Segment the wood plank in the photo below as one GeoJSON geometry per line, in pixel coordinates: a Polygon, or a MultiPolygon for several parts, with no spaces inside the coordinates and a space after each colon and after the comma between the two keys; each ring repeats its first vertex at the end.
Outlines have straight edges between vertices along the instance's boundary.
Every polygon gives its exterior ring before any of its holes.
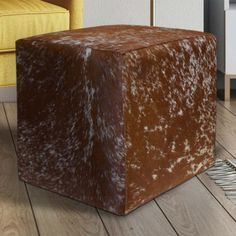
{"type": "Polygon", "coordinates": [[[41,235],[58,235],[62,236],[66,235],[73,236],[92,236],[107,235],[104,227],[97,213],[96,209],[68,198],[62,197],[57,194],[28,185],[29,191],[30,196],[35,214],[38,225],[39,230],[41,235]]]}
{"type": "Polygon", "coordinates": [[[233,156],[234,156],[235,159],[236,157],[236,150],[235,150],[229,149],[231,150],[226,150],[233,156]]]}
{"type": "Polygon", "coordinates": [[[10,127],[12,136],[13,136],[13,141],[15,145],[17,138],[17,107],[16,103],[3,103],[3,106],[5,110],[10,127]]]}
{"type": "Polygon", "coordinates": [[[217,104],[217,134],[216,136],[219,143],[223,145],[226,149],[231,150],[236,150],[236,120],[235,116],[222,106],[223,105],[217,104]]]}
{"type": "MultiPolygon", "coordinates": [[[[202,185],[201,185],[196,178],[174,189],[158,198],[157,202],[165,213],[180,235],[234,235],[236,224],[232,219],[202,185]],[[177,193],[170,193],[177,190],[177,193]]],[[[114,216],[102,211],[100,213],[108,230],[111,235],[143,235],[145,231],[145,235],[176,235],[160,211],[152,201],[148,205],[140,208],[126,217],[122,217],[114,216]],[[168,231],[170,232],[163,232],[163,230],[168,231]]],[[[64,198],[62,198],[62,203],[56,203],[53,195],[57,195],[46,191],[35,188],[34,192],[32,196],[37,199],[38,204],[32,204],[36,208],[40,208],[37,215],[41,214],[40,218],[45,218],[45,211],[48,211],[45,222],[42,221],[40,225],[47,224],[49,222],[54,225],[58,225],[58,218],[68,218],[63,211],[70,211],[70,203],[64,204],[64,198]],[[58,204],[63,206],[60,209],[62,211],[58,213],[58,204]],[[46,193],[46,201],[44,198],[42,191],[46,193]],[[38,199],[43,198],[42,205],[38,199]],[[50,210],[50,206],[57,209],[50,210]],[[56,219],[54,222],[51,218],[56,219]],[[43,208],[47,208],[44,212],[43,208]]],[[[200,178],[209,189],[224,206],[229,208],[231,207],[222,194],[216,185],[211,182],[200,175],[200,178]]],[[[16,120],[16,104],[7,104],[5,106],[8,114],[10,113],[9,119],[15,138],[16,120]]],[[[225,116],[228,121],[229,111],[220,115],[224,123],[225,116]]],[[[217,155],[226,156],[227,158],[227,152],[220,150],[217,151],[217,155]]],[[[58,233],[57,229],[55,232],[51,230],[52,231],[42,231],[44,235],[50,235],[50,233],[58,233]]],[[[72,231],[64,231],[65,235],[72,231]]],[[[230,214],[234,216],[231,209],[230,214]]],[[[219,129],[224,131],[221,126],[219,129]]]]}
{"type": "Polygon", "coordinates": [[[218,99],[217,112],[217,139],[222,146],[232,155],[236,158],[236,141],[235,143],[236,137],[236,126],[235,128],[236,122],[236,101],[235,96],[236,94],[234,94],[234,98],[230,101],[226,102],[219,100],[218,99]]]}
{"type": "Polygon", "coordinates": [[[19,181],[17,173],[16,158],[15,150],[13,145],[4,111],[2,104],[0,104],[0,170],[0,236],[9,235],[18,235],[31,236],[38,235],[37,230],[35,223],[24,183],[19,181]]]}
{"type": "MultiPolygon", "coordinates": [[[[75,214],[82,215],[81,218],[87,219],[93,215],[92,213],[88,214],[86,211],[87,206],[81,204],[75,203],[71,200],[60,197],[57,195],[44,190],[29,186],[29,190],[30,196],[40,232],[44,235],[57,234],[63,232],[60,228],[67,229],[65,225],[74,225],[74,228],[81,228],[77,226],[89,225],[88,221],[83,220],[76,222],[75,214]],[[59,226],[53,229],[48,225],[57,225],[59,222],[59,226]],[[67,220],[61,225],[62,218],[67,220]]],[[[118,217],[102,211],[100,213],[108,230],[111,235],[153,235],[153,233],[156,235],[176,235],[170,224],[168,222],[163,214],[154,201],[132,213],[126,217],[118,217]]],[[[4,104],[5,107],[14,138],[16,138],[16,104],[12,103],[4,104]]],[[[90,221],[92,225],[96,225],[96,220],[94,216],[90,221]]],[[[89,228],[94,228],[90,226],[87,230],[88,232],[93,233],[89,228]]],[[[73,235],[71,230],[69,235],[73,235]]],[[[89,212],[93,212],[91,208],[89,212]]],[[[63,231],[67,233],[69,232],[63,231]]]]}
{"type": "MultiPolygon", "coordinates": [[[[199,203],[204,202],[204,197],[208,201],[214,202],[208,206],[208,203],[202,204],[203,205],[198,213],[198,202],[193,208],[191,204],[191,200],[189,201],[189,205],[183,205],[179,210],[182,211],[184,210],[183,217],[187,217],[184,214],[190,214],[190,220],[182,227],[180,222],[172,223],[177,229],[179,234],[184,235],[194,235],[198,233],[201,235],[206,235],[206,231],[210,235],[221,235],[225,230],[218,230],[221,226],[221,213],[229,220],[231,227],[232,228],[222,235],[234,235],[233,233],[236,225],[235,223],[220,205],[201,184],[195,177],[189,182],[185,183],[187,189],[183,189],[183,192],[187,192],[189,187],[189,191],[191,192],[195,185],[196,189],[200,189],[204,196],[197,199],[199,203]],[[204,209],[207,211],[212,211],[213,216],[205,214],[204,209]],[[198,218],[197,221],[197,225],[194,224],[195,216],[195,210],[198,218]],[[208,230],[206,229],[205,222],[210,223],[210,229],[208,230]],[[214,221],[219,222],[219,226],[215,228],[214,225],[214,221]],[[209,220],[210,216],[213,220],[209,220]]],[[[215,193],[217,199],[227,210],[234,218],[235,216],[235,210],[236,206],[230,201],[225,197],[224,192],[205,174],[203,174],[198,177],[214,195],[215,193]]],[[[220,135],[224,137],[229,133],[224,133],[224,125],[228,125],[228,122],[224,122],[226,118],[231,120],[231,122],[236,122],[235,116],[229,118],[230,114],[227,110],[226,115],[224,110],[220,109],[223,114],[220,114],[220,119],[218,119],[218,125],[221,131],[222,131],[220,135]]],[[[113,219],[109,218],[107,219],[103,219],[108,229],[112,230],[114,232],[120,233],[121,226],[116,226],[113,219]]],[[[166,213],[166,208],[170,202],[164,200],[169,192],[160,197],[161,200],[157,199],[157,202],[163,207],[162,210],[166,213]]],[[[226,152],[218,145],[217,148],[217,155],[225,158],[229,158],[226,152]]],[[[185,201],[182,197],[179,197],[180,200],[185,201]]],[[[194,193],[189,199],[194,198],[194,193]]],[[[228,223],[227,219],[223,224],[228,223]]],[[[124,230],[124,231],[128,230],[128,226],[124,230]]],[[[195,189],[196,196],[198,193],[195,189]]],[[[228,131],[231,127],[227,127],[228,131]]],[[[233,134],[228,138],[232,138],[233,134]]],[[[178,212],[178,209],[175,209],[175,210],[178,212]]],[[[186,219],[182,219],[183,222],[186,219]]],[[[175,199],[174,195],[172,198],[175,199]]],[[[179,186],[182,188],[184,186],[179,186]]],[[[129,225],[130,223],[126,224],[129,225]]],[[[174,216],[173,219],[174,222],[174,216]]]]}
{"type": "MultiPolygon", "coordinates": [[[[27,185],[30,197],[37,222],[40,234],[49,236],[54,235],[58,235],[62,236],[67,235],[74,236],[97,235],[95,236],[103,235],[107,235],[107,234],[100,218],[95,208],[93,208],[73,200],[66,198],[54,193],[34,187],[30,185],[27,185]]],[[[15,143],[16,141],[16,107],[16,103],[9,103],[4,105],[13,135],[15,143]]]]}
{"type": "Polygon", "coordinates": [[[161,211],[153,200],[144,206],[139,208],[127,216],[123,217],[113,215],[103,211],[99,211],[102,218],[111,236],[131,236],[138,235],[142,236],[165,235],[172,236],[176,235],[175,231],[173,230],[161,211]]]}
{"type": "Polygon", "coordinates": [[[219,100],[218,102],[223,106],[235,116],[236,116],[236,102],[235,98],[233,101],[231,98],[231,101],[225,101],[219,100]]]}
{"type": "Polygon", "coordinates": [[[199,181],[195,176],[189,181],[172,190],[156,199],[157,202],[163,211],[177,231],[181,236],[201,235],[228,236],[235,236],[236,228],[236,223],[221,206],[208,191],[199,181]]]}
{"type": "MultiPolygon", "coordinates": [[[[229,199],[227,199],[223,190],[217,185],[215,183],[212,179],[209,178],[207,174],[203,173],[203,174],[198,175],[198,177],[200,180],[213,195],[235,220],[236,220],[236,205],[232,203],[229,199]]],[[[225,159],[233,159],[233,157],[223,149],[223,147],[218,144],[216,146],[216,158],[225,159]]]]}

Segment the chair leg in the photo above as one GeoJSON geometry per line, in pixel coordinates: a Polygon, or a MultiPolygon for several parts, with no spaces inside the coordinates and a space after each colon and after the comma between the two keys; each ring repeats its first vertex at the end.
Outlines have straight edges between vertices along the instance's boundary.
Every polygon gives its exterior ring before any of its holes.
{"type": "Polygon", "coordinates": [[[229,101],[230,99],[230,80],[231,78],[227,75],[225,75],[224,82],[225,86],[224,91],[224,99],[225,101],[229,101]]]}

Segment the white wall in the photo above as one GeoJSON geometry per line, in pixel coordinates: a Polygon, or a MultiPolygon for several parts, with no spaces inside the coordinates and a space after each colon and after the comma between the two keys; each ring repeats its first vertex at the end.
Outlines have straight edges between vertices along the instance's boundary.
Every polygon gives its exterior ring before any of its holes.
{"type": "Polygon", "coordinates": [[[231,6],[230,10],[225,11],[225,56],[225,73],[228,74],[235,75],[236,73],[236,43],[235,45],[236,39],[236,31],[235,33],[236,27],[236,3],[235,6],[231,6]]]}
{"type": "MultiPolygon", "coordinates": [[[[150,0],[84,0],[84,25],[85,27],[101,25],[114,24],[127,24],[150,25],[150,0]]],[[[203,31],[204,27],[204,0],[156,0],[156,4],[157,18],[156,25],[161,26],[175,28],[181,28],[197,30],[203,31]]]]}
{"type": "Polygon", "coordinates": [[[84,25],[85,27],[101,25],[114,24],[129,24],[146,25],[150,25],[150,0],[84,0],[84,25]]]}
{"type": "Polygon", "coordinates": [[[166,27],[177,28],[182,28],[195,30],[204,31],[204,0],[155,0],[158,2],[156,3],[157,19],[156,24],[160,26],[166,27]]]}

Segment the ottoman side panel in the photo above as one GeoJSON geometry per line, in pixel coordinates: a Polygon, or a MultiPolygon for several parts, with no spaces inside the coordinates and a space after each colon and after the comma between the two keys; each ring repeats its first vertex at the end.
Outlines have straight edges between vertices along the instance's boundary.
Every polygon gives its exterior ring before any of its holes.
{"type": "Polygon", "coordinates": [[[126,157],[125,147],[124,126],[123,101],[122,86],[122,71],[123,59],[121,55],[114,52],[102,50],[93,50],[92,56],[88,68],[88,73],[92,83],[91,85],[94,89],[94,105],[92,110],[93,116],[94,133],[93,156],[94,173],[98,183],[96,195],[99,197],[101,208],[117,214],[122,215],[125,213],[125,189],[126,167],[125,159],[126,157]]]}
{"type": "Polygon", "coordinates": [[[123,148],[123,120],[120,62],[120,57],[107,52],[95,51],[89,48],[82,48],[77,45],[64,44],[57,40],[48,42],[42,38],[38,40],[23,40],[17,42],[17,79],[18,101],[18,166],[20,178],[29,183],[82,201],[97,207],[119,214],[123,214],[125,197],[125,166],[123,148]]]}
{"type": "Polygon", "coordinates": [[[216,42],[213,36],[207,34],[193,38],[173,41],[165,44],[130,52],[125,55],[125,66],[123,70],[124,90],[124,109],[127,156],[127,186],[126,191],[127,197],[126,212],[130,211],[141,204],[146,202],[210,167],[214,161],[215,130],[216,124],[216,42]]]}

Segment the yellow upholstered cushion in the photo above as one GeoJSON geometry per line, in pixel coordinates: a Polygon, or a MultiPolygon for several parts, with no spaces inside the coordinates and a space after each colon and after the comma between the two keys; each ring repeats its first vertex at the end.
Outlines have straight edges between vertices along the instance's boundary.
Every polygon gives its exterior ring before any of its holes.
{"type": "Polygon", "coordinates": [[[0,86],[16,85],[16,57],[14,52],[10,52],[12,53],[0,53],[0,86]]]}
{"type": "Polygon", "coordinates": [[[49,2],[53,4],[61,6],[69,10],[70,12],[70,29],[74,29],[81,28],[83,25],[83,9],[84,1],[86,0],[42,0],[48,2],[49,2]]]}
{"type": "Polygon", "coordinates": [[[69,11],[61,7],[39,0],[0,0],[0,54],[2,50],[14,49],[16,40],[34,35],[51,32],[69,29],[69,24],[70,18],[69,11]]]}

